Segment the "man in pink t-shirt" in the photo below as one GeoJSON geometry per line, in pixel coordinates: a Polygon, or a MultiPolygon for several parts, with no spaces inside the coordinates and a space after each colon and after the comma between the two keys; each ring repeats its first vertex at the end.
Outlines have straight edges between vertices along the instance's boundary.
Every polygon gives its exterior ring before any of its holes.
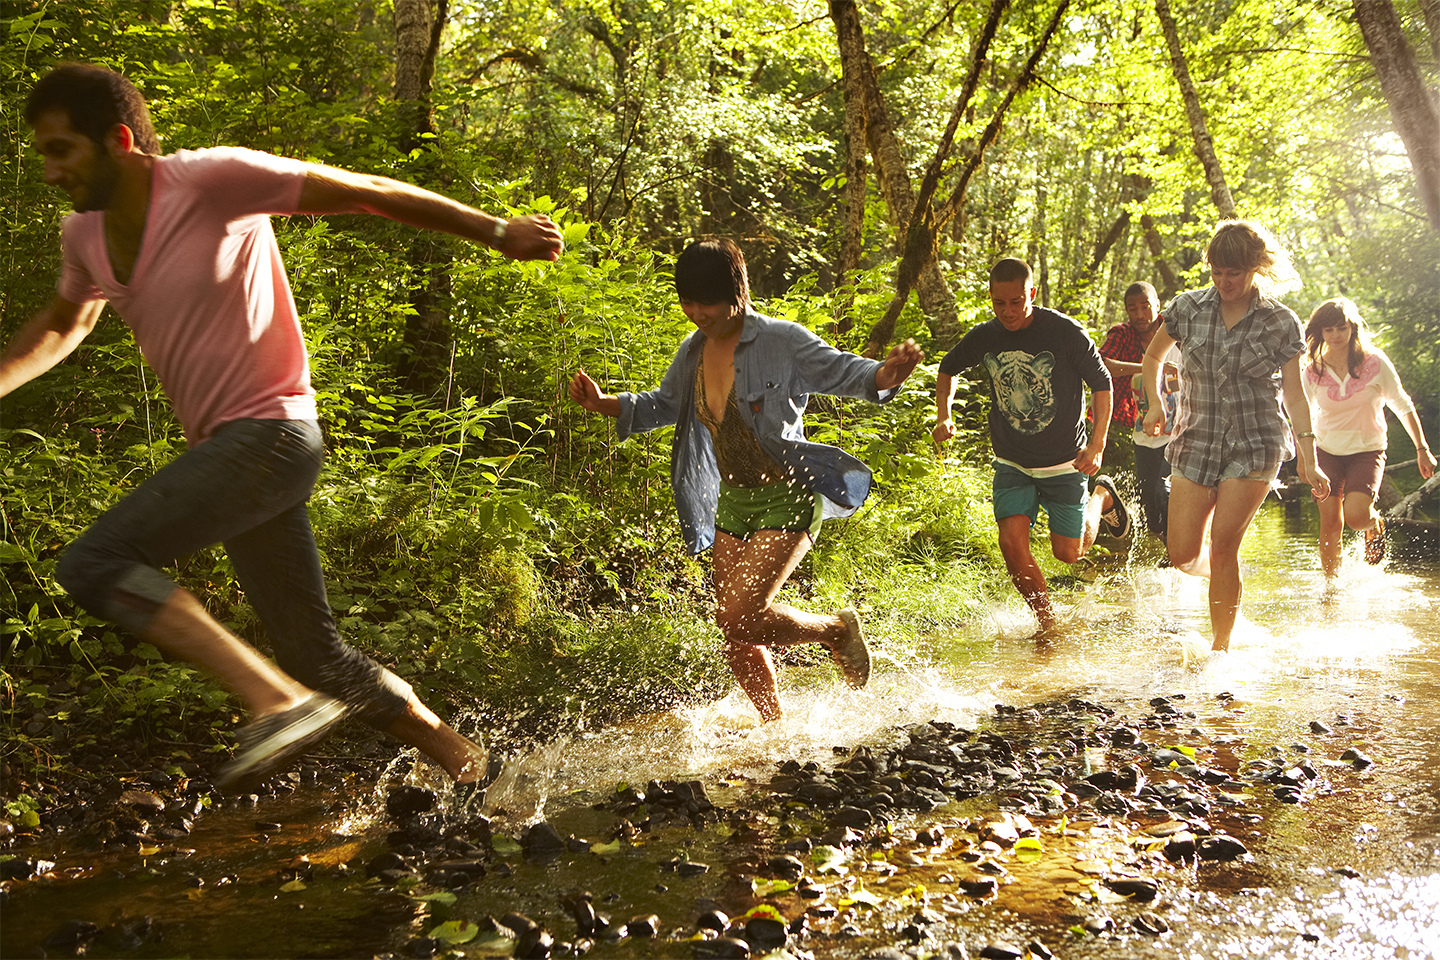
{"type": "Polygon", "coordinates": [[[124,77],[99,66],[66,63],[37,82],[25,109],[49,183],[68,192],[76,212],[63,224],[64,264],[56,296],[0,353],[0,397],[44,372],[69,355],[93,329],[107,301],[120,313],[174,405],[191,448],[110,509],[68,549],[57,566],[56,579],[84,608],[116,622],[164,652],[211,669],[246,702],[254,719],[238,731],[239,751],[218,777],[222,784],[256,780],[314,745],[348,712],[418,748],[442,766],[467,796],[497,768],[485,749],[460,735],[425,706],[404,681],[341,641],[330,610],[306,507],[323,455],[303,337],[269,215],[365,212],[485,244],[514,260],[557,259],[564,245],[557,227],[544,215],[502,220],[412,185],[234,147],[161,155],[142,94],[124,77]],[[160,571],[160,566],[222,541],[248,598],[264,623],[279,665],[272,663],[209,616],[199,602],[160,571]]]}

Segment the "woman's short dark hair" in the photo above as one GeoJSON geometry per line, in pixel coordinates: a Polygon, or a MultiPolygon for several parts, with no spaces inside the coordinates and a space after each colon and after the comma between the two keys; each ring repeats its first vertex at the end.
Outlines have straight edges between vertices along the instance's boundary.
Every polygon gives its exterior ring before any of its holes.
{"type": "Polygon", "coordinates": [[[740,248],[731,239],[713,238],[694,242],[686,248],[676,260],[674,272],[675,288],[680,299],[703,304],[732,304],[747,308],[750,302],[746,264],[740,248]]]}
{"type": "Polygon", "coordinates": [[[160,149],[144,97],[127,78],[105,67],[92,64],[66,63],[57,67],[40,79],[30,93],[25,109],[26,120],[32,127],[43,113],[58,109],[66,113],[73,128],[100,146],[116,124],[125,124],[133,133],[135,146],[145,153],[158,154],[160,149]]]}

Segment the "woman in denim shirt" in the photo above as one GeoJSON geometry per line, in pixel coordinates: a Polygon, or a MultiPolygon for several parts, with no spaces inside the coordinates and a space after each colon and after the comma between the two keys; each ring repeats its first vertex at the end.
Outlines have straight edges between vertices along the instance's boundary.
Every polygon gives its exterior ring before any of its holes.
{"type": "Polygon", "coordinates": [[[1179,294],[1163,311],[1163,324],[1149,345],[1142,367],[1148,410],[1142,428],[1153,437],[1164,427],[1159,377],[1164,356],[1177,341],[1182,352],[1180,406],[1167,456],[1173,468],[1167,542],[1171,564],[1185,573],[1210,578],[1209,601],[1214,651],[1226,651],[1239,611],[1243,588],[1238,557],[1241,542],[1284,461],[1299,453],[1299,477],[1311,484],[1318,500],[1328,495],[1328,480],[1316,465],[1314,433],[1300,379],[1300,356],[1305,346],[1297,315],[1274,297],[1300,285],[1287,253],[1261,224],[1243,220],[1226,220],[1218,224],[1204,256],[1213,281],[1211,287],[1179,294]]]}
{"type": "Polygon", "coordinates": [[[811,614],[775,600],[777,593],[814,543],[823,517],[849,516],[859,508],[870,490],[871,472],[862,462],[838,449],[805,439],[802,417],[811,392],[888,402],[924,355],[911,339],[895,347],[883,363],[837,350],[799,324],[765,317],[751,309],[744,256],[731,240],[705,240],[690,245],[676,261],[675,281],[683,312],[697,328],[681,346],[657,390],[608,395],[581,369],[568,385],[571,398],[587,410],[618,418],[620,438],[674,424],[671,477],[682,533],[692,554],[713,546],[718,622],[724,636],[726,657],[740,685],[766,722],[783,716],[770,647],[815,642],[828,647],[850,686],[860,689],[868,680],[870,660],[857,614],[848,608],[831,615],[811,614]]]}

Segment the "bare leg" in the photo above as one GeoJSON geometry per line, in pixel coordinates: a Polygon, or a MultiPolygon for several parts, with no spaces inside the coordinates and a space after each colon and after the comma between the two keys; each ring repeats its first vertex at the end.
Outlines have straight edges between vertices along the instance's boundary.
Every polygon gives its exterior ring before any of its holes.
{"type": "Polygon", "coordinates": [[[278,712],[297,705],[313,691],[296,681],[211,617],[194,596],[184,589],[176,589],[160,607],[141,634],[143,639],[171,657],[198,664],[216,675],[244,701],[254,716],[278,712]]]}
{"type": "Polygon", "coordinates": [[[1062,537],[1052,532],[1051,537],[1052,554],[1064,563],[1076,563],[1086,554],[1093,545],[1098,534],[1102,514],[1113,505],[1113,499],[1108,491],[1098,486],[1090,495],[1085,506],[1082,534],[1080,538],[1062,537]]]}
{"type": "Polygon", "coordinates": [[[997,519],[999,545],[1012,581],[1036,616],[1042,631],[1051,628],[1056,622],[1043,573],[1034,559],[1030,544],[1030,519],[1025,513],[997,519]]]}
{"type": "Polygon", "coordinates": [[[767,723],[783,716],[773,662],[766,647],[808,643],[832,645],[847,635],[845,623],[836,616],[811,614],[775,600],[775,596],[811,547],[811,540],[805,532],[762,530],[746,541],[717,530],[713,556],[717,597],[717,621],[726,639],[725,655],[739,684],[767,723]]]}
{"type": "Polygon", "coordinates": [[[440,765],[458,783],[468,783],[476,780],[486,773],[489,754],[484,748],[459,734],[412,694],[404,712],[386,731],[408,745],[413,746],[440,765]]]}
{"type": "Polygon", "coordinates": [[[1343,501],[1343,512],[1345,524],[1356,531],[1367,531],[1375,527],[1380,515],[1375,508],[1374,501],[1364,493],[1359,491],[1346,494],[1343,501]]]}
{"type": "Polygon", "coordinates": [[[1216,500],[1216,488],[1203,486],[1178,475],[1173,475],[1169,508],[1167,546],[1172,565],[1183,572],[1200,577],[1210,577],[1210,526],[1216,500]]]}
{"type": "Polygon", "coordinates": [[[1333,494],[1322,501],[1317,501],[1320,525],[1319,540],[1319,551],[1322,570],[1327,578],[1332,579],[1338,576],[1342,562],[1342,539],[1344,526],[1341,498],[1333,494]]]}
{"type": "Polygon", "coordinates": [[[1223,480],[1218,488],[1212,524],[1212,540],[1210,550],[1210,611],[1215,650],[1228,650],[1231,635],[1240,607],[1243,586],[1241,581],[1238,554],[1243,537],[1269,490],[1269,481],[1244,478],[1223,480]]]}

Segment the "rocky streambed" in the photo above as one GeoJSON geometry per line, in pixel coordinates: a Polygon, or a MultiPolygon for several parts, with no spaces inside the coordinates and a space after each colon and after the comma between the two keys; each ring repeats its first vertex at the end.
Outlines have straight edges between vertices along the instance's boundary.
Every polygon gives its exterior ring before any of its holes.
{"type": "Polygon", "coordinates": [[[1398,788],[1371,759],[1379,728],[1373,719],[1339,714],[1296,720],[1293,741],[1258,743],[1233,696],[1176,694],[1138,703],[1100,704],[1079,696],[1021,707],[1002,705],[974,730],[938,721],[896,727],[880,742],[835,745],[831,762],[788,760],[770,774],[658,780],[548,798],[541,821],[522,824],[513,815],[526,761],[493,787],[486,807],[466,809],[417,769],[406,775],[368,761],[312,761],[245,796],[225,797],[212,790],[200,768],[150,771],[75,789],[41,812],[35,830],[6,830],[3,956],[405,956],[804,957],[1200,956],[1244,925],[1279,955],[1311,955],[1354,938],[1353,922],[1335,914],[1333,898],[1392,868],[1397,826],[1348,819],[1337,811],[1395,809],[1398,788]]]}

